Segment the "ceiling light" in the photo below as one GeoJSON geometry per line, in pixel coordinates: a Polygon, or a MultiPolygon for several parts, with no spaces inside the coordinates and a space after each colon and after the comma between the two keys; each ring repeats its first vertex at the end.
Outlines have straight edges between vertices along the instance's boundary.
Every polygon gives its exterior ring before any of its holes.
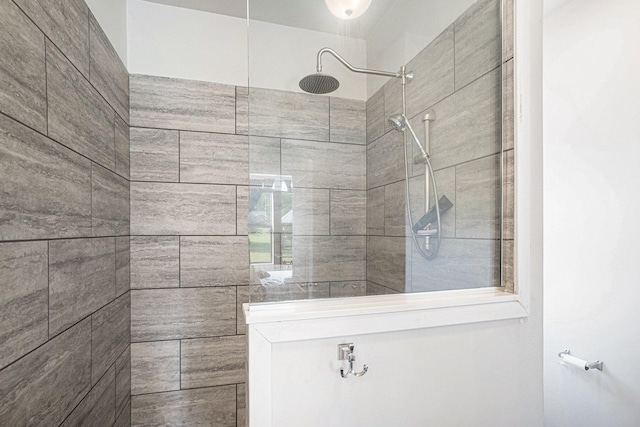
{"type": "Polygon", "coordinates": [[[330,12],[337,17],[344,20],[350,20],[358,17],[365,13],[373,0],[324,0],[330,12]]]}

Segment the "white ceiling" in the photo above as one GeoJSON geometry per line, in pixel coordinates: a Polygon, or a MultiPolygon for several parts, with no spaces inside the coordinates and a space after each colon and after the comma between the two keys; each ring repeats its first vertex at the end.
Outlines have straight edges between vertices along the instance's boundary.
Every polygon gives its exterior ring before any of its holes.
{"type": "MultiPolygon", "coordinates": [[[[396,0],[373,0],[369,10],[361,17],[348,22],[335,17],[329,12],[323,0],[249,0],[249,14],[251,19],[289,26],[358,38],[365,38],[396,0]]],[[[247,4],[246,0],[146,0],[152,2],[230,16],[244,18],[246,17],[247,4]]]]}

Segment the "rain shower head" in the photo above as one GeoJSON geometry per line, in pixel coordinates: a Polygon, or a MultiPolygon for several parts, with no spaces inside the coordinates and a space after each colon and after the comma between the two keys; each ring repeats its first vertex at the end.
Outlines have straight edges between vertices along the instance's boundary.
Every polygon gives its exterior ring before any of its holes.
{"type": "Polygon", "coordinates": [[[338,89],[340,85],[339,81],[332,76],[318,72],[307,76],[300,80],[299,86],[303,91],[314,94],[324,94],[332,92],[338,89]]]}

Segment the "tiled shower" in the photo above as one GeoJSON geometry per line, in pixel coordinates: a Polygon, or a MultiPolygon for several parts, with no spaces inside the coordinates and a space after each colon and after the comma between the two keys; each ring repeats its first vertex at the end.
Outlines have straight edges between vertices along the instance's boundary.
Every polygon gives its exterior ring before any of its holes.
{"type": "MultiPolygon", "coordinates": [[[[413,253],[406,231],[403,194],[402,135],[386,124],[386,117],[399,111],[398,82],[389,82],[366,101],[143,75],[130,76],[83,0],[0,0],[0,169],[2,196],[0,203],[0,420],[10,425],[116,425],[185,424],[245,425],[245,327],[241,307],[246,302],[355,296],[445,288],[465,282],[471,287],[500,285],[510,286],[513,215],[512,49],[506,27],[504,43],[496,29],[499,1],[478,2],[409,63],[409,67],[426,71],[407,88],[415,129],[421,129],[420,115],[432,108],[438,112],[431,149],[440,190],[454,201],[454,208],[445,216],[443,253],[430,272],[411,270],[413,253]],[[291,282],[279,287],[260,286],[250,263],[248,211],[265,180],[253,175],[291,177],[293,218],[291,230],[284,227],[272,234],[277,245],[289,238],[294,249],[291,282]],[[456,127],[456,111],[477,109],[481,112],[469,127],[456,127]],[[416,278],[431,275],[429,289],[418,288],[416,278]],[[491,204],[479,206],[478,194],[489,194],[491,204]],[[437,146],[438,136],[460,145],[437,146]],[[504,146],[495,145],[502,133],[504,146]]],[[[421,171],[413,166],[411,180],[419,181],[421,171]]]]}

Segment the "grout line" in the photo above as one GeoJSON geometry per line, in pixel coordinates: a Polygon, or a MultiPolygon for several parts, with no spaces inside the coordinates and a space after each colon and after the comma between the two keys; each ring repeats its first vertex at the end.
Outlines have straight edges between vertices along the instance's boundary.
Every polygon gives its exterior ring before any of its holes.
{"type": "Polygon", "coordinates": [[[45,86],[45,131],[48,136],[49,133],[49,92],[48,81],[47,64],[48,66],[47,57],[47,37],[43,33],[44,43],[44,64],[45,86]]]}
{"type": "Polygon", "coordinates": [[[50,312],[51,311],[50,306],[50,296],[51,292],[50,285],[50,243],[51,242],[47,241],[47,292],[48,290],[47,297],[47,332],[48,330],[47,338],[47,342],[50,338],[50,321],[51,317],[50,312]]]}
{"type": "Polygon", "coordinates": [[[225,384],[220,384],[213,386],[192,387],[183,389],[173,390],[158,391],[158,392],[143,393],[132,395],[133,396],[143,396],[156,395],[168,393],[173,393],[188,390],[200,390],[213,389],[247,384],[244,382],[239,383],[235,382],[225,384]]]}

